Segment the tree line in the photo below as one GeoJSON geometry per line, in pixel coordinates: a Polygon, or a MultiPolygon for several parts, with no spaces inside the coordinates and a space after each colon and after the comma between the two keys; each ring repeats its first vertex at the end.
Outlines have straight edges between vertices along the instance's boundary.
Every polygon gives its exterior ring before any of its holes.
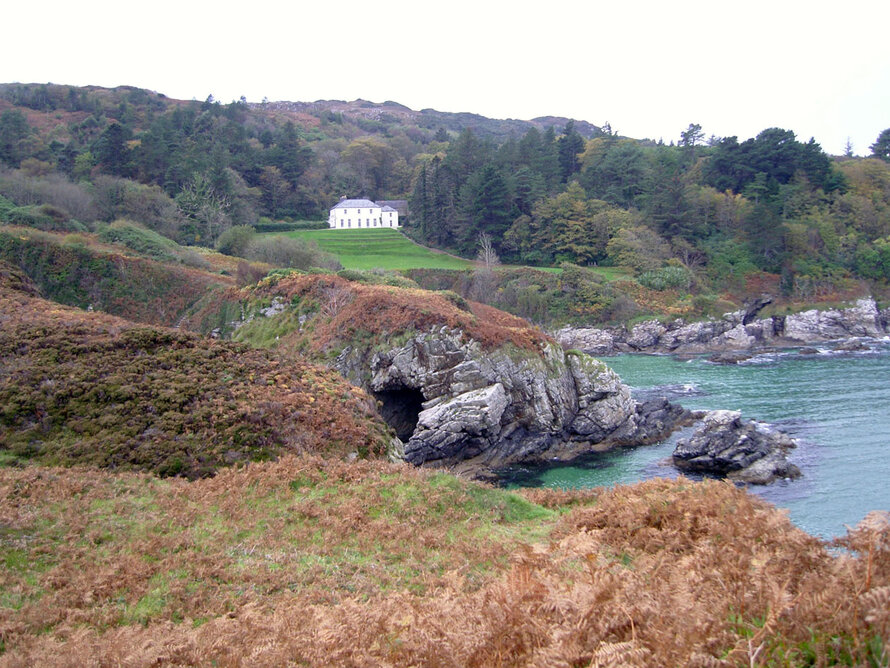
{"type": "Polygon", "coordinates": [[[756,271],[780,274],[784,290],[806,298],[827,294],[854,278],[890,280],[890,259],[885,250],[890,242],[890,130],[884,130],[873,145],[871,158],[831,158],[813,139],[802,143],[791,130],[770,127],[751,139],[705,137],[699,125],[691,124],[670,144],[617,137],[607,126],[601,135],[584,141],[569,124],[560,133],[531,130],[521,138],[495,145],[463,132],[441,154],[421,156],[411,198],[411,222],[416,235],[429,243],[470,254],[481,232],[491,236],[502,259],[518,264],[551,265],[568,262],[580,265],[606,264],[630,267],[640,274],[676,267],[717,289],[756,271]]]}

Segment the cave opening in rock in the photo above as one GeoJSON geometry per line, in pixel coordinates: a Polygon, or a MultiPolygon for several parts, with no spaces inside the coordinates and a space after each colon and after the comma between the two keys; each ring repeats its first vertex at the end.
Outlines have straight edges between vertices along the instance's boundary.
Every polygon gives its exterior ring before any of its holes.
{"type": "Polygon", "coordinates": [[[374,392],[374,396],[380,401],[379,411],[383,419],[394,429],[401,440],[406,441],[411,437],[417,425],[424,398],[419,389],[403,388],[374,392]]]}

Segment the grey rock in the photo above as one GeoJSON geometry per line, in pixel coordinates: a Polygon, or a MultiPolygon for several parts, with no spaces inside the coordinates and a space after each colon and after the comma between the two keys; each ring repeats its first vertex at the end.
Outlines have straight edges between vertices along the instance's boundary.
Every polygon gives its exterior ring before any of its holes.
{"type": "Polygon", "coordinates": [[[650,320],[638,324],[634,326],[626,340],[626,344],[631,348],[635,350],[643,350],[655,347],[667,330],[667,327],[658,321],[654,320],[650,320]]]}
{"type": "Polygon", "coordinates": [[[554,337],[564,348],[582,350],[593,355],[612,355],[618,352],[613,334],[609,331],[592,327],[580,328],[566,327],[554,333],[554,337]]]}
{"type": "Polygon", "coordinates": [[[738,411],[719,410],[708,412],[689,439],[681,439],[677,442],[673,456],[674,463],[680,470],[728,477],[732,479],[759,484],[766,484],[778,478],[794,478],[800,475],[799,469],[787,460],[787,452],[796,445],[789,436],[767,425],[751,421],[743,421],[738,411]]]}
{"type": "Polygon", "coordinates": [[[787,339],[799,342],[815,342],[850,337],[875,337],[883,335],[884,331],[880,314],[873,299],[861,299],[856,301],[855,305],[842,310],[832,309],[824,311],[810,310],[785,317],[783,335],[787,339]]]}
{"type": "Polygon", "coordinates": [[[403,459],[416,464],[463,465],[474,473],[513,463],[570,458],[596,447],[602,448],[634,443],[658,430],[669,434],[675,414],[670,411],[648,422],[625,384],[603,363],[583,353],[564,351],[559,345],[546,343],[537,350],[521,350],[506,344],[488,351],[456,329],[437,328],[381,350],[346,348],[337,358],[333,366],[349,379],[373,393],[382,404],[381,413],[396,430],[404,444],[403,459]]]}
{"type": "Polygon", "coordinates": [[[689,323],[679,319],[666,324],[653,320],[638,324],[630,331],[621,327],[605,329],[564,327],[557,332],[556,338],[565,348],[574,348],[594,354],[607,355],[623,352],[693,354],[719,351],[750,350],[766,347],[790,346],[858,337],[880,337],[890,333],[890,308],[879,312],[873,298],[860,299],[847,308],[823,311],[811,310],[802,313],[757,319],[756,315],[770,302],[769,296],[764,295],[737,311],[724,314],[722,318],[689,323]]]}
{"type": "Polygon", "coordinates": [[[869,347],[862,342],[857,340],[853,340],[849,341],[844,341],[834,347],[836,351],[851,352],[860,352],[869,350],[869,347]]]}
{"type": "Polygon", "coordinates": [[[737,364],[745,360],[751,359],[752,355],[748,353],[736,351],[727,351],[714,354],[708,358],[708,361],[718,364],[727,365],[737,364]]]}

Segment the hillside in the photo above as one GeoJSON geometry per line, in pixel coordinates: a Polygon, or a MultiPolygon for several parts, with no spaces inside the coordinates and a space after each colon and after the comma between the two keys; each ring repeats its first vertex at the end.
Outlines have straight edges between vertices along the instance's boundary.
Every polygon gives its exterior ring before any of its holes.
{"type": "MultiPolygon", "coordinates": [[[[159,258],[136,251],[121,244],[104,243],[94,235],[84,234],[70,236],[0,225],[0,259],[20,268],[47,298],[60,303],[85,309],[101,311],[146,324],[168,326],[175,326],[184,315],[217,292],[235,284],[231,274],[236,273],[236,264],[226,258],[211,258],[216,262],[223,260],[227,263],[226,275],[211,271],[210,261],[193,252],[181,259],[174,255],[159,258]]],[[[168,243],[175,251],[181,250],[172,242],[168,243]]]]}
{"type": "Polygon", "coordinates": [[[141,325],[111,316],[66,307],[38,298],[36,290],[19,271],[3,263],[0,277],[0,455],[6,465],[33,462],[150,471],[164,475],[204,476],[233,463],[270,459],[286,452],[321,452],[340,455],[378,456],[385,452],[389,439],[387,427],[377,418],[372,400],[331,371],[296,359],[285,363],[268,353],[173,330],[141,325]]]}
{"type": "MultiPolygon", "coordinates": [[[[295,114],[291,118],[308,120],[314,117],[331,121],[346,119],[352,120],[365,128],[386,129],[398,126],[435,131],[441,129],[458,134],[468,129],[482,137],[502,141],[525,134],[533,127],[543,132],[549,127],[563,128],[572,118],[549,116],[527,120],[505,119],[492,119],[476,114],[464,112],[458,113],[437,111],[429,108],[417,111],[393,101],[377,103],[359,99],[354,101],[322,100],[311,102],[280,101],[249,104],[252,109],[265,113],[276,113],[295,114]]],[[[576,130],[587,139],[602,135],[602,129],[585,121],[574,121],[576,130]]]]}
{"type": "MultiPolygon", "coordinates": [[[[590,322],[628,320],[653,313],[701,317],[718,301],[741,302],[758,295],[761,285],[794,304],[838,301],[853,295],[887,295],[890,274],[890,167],[879,140],[868,158],[828,156],[817,143],[800,139],[788,128],[766,128],[754,137],[710,137],[695,123],[677,130],[677,140],[666,144],[623,137],[579,120],[545,117],[529,121],[493,120],[474,115],[411,110],[395,102],[346,101],[229,103],[172,100],[161,94],[127,87],[113,89],[29,84],[1,84],[0,99],[0,220],[61,232],[94,231],[96,225],[130,219],[181,244],[214,247],[229,229],[252,226],[273,230],[277,222],[319,221],[342,195],[409,201],[403,231],[421,244],[469,259],[476,257],[484,237],[505,264],[555,268],[567,263],[584,268],[619,268],[646,288],[671,295],[642,295],[633,285],[618,290],[625,300],[601,293],[579,315],[590,322]],[[668,303],[659,311],[639,302],[668,303]]],[[[534,291],[523,290],[512,301],[535,300],[534,291]]],[[[497,306],[520,310],[503,299],[497,306]]],[[[481,290],[495,298],[499,290],[481,290]]]]}

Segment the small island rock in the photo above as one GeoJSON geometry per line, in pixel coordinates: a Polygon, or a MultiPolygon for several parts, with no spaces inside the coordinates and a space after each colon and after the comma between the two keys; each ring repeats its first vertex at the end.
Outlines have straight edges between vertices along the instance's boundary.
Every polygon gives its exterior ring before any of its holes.
{"type": "Polygon", "coordinates": [[[707,413],[690,438],[678,440],[673,456],[673,462],[680,470],[722,476],[735,480],[755,484],[767,484],[779,478],[795,478],[800,476],[800,470],[787,460],[787,451],[796,446],[794,440],[786,434],[762,423],[742,420],[739,411],[718,410],[707,413]]]}

